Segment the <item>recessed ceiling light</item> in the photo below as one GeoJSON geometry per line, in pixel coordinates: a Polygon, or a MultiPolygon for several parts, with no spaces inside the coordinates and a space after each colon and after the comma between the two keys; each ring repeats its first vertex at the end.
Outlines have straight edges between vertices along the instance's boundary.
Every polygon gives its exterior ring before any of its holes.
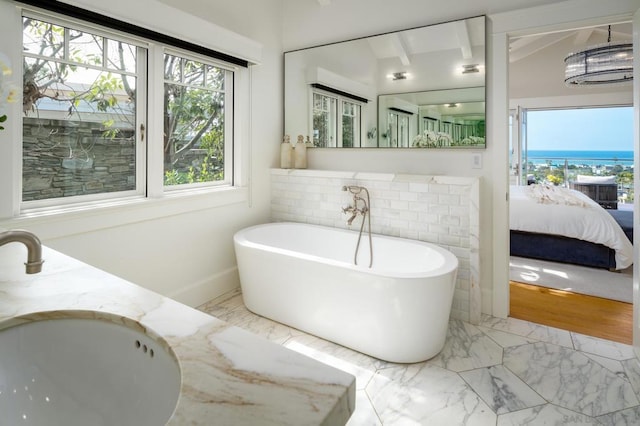
{"type": "Polygon", "coordinates": [[[463,69],[462,74],[474,73],[478,73],[480,71],[479,69],[479,65],[477,64],[471,64],[467,65],[462,65],[463,69]]]}
{"type": "Polygon", "coordinates": [[[402,80],[407,79],[408,75],[407,72],[396,72],[389,75],[387,76],[391,79],[395,81],[396,80],[402,80]]]}

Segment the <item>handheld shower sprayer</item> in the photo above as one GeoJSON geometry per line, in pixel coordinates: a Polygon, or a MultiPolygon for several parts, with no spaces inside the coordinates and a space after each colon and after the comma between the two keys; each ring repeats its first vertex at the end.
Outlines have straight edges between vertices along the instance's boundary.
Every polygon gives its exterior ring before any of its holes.
{"type": "Polygon", "coordinates": [[[342,186],[342,191],[347,191],[352,194],[355,195],[359,195],[364,188],[364,187],[353,185],[344,185],[346,186],[342,186]]]}
{"type": "Polygon", "coordinates": [[[343,213],[352,213],[351,217],[347,221],[347,225],[351,226],[353,221],[359,214],[363,216],[361,223],[358,239],[354,256],[354,264],[357,265],[358,252],[365,222],[365,218],[368,219],[368,231],[369,237],[370,259],[369,267],[372,267],[373,255],[371,231],[371,220],[369,212],[370,207],[370,195],[366,187],[354,185],[346,185],[342,187],[342,191],[346,191],[353,195],[353,204],[342,209],[343,213]],[[358,202],[362,202],[362,207],[358,209],[358,202]],[[364,191],[365,198],[359,195],[364,191]]]}

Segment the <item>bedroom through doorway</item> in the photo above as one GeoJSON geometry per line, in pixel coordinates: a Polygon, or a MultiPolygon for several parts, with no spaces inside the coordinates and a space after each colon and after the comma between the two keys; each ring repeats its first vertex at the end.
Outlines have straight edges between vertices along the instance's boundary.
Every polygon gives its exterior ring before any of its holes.
{"type": "Polygon", "coordinates": [[[632,85],[608,84],[583,87],[568,87],[564,81],[564,56],[599,42],[609,33],[612,39],[631,39],[631,23],[616,24],[511,38],[509,54],[510,142],[510,315],[531,321],[631,344],[633,231],[633,140],[632,85]],[[622,330],[622,336],[611,336],[600,328],[622,330]],[[593,313],[580,320],[576,326],[578,312],[593,313]]]}

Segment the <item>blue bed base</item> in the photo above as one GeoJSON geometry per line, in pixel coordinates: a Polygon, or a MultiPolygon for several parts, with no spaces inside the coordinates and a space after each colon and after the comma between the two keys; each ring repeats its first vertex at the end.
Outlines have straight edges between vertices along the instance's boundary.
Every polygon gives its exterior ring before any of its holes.
{"type": "MultiPolygon", "coordinates": [[[[545,260],[613,270],[616,268],[615,251],[603,245],[561,236],[523,232],[511,230],[510,237],[511,255],[515,256],[545,260]]],[[[633,242],[633,211],[607,210],[621,226],[630,241],[633,242]]]]}
{"type": "Polygon", "coordinates": [[[565,237],[543,234],[530,233],[512,230],[510,238],[511,255],[520,257],[531,258],[598,268],[615,269],[615,251],[603,245],[565,237]]]}

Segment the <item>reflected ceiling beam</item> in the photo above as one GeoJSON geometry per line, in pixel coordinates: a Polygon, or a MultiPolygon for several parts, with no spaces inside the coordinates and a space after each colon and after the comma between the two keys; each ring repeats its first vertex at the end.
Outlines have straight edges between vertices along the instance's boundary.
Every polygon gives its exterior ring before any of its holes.
{"type": "Polygon", "coordinates": [[[462,57],[465,59],[469,59],[473,57],[472,52],[470,35],[465,20],[454,22],[455,26],[455,31],[461,51],[462,57]]]}
{"type": "Polygon", "coordinates": [[[550,33],[541,35],[524,37],[516,40],[510,44],[509,59],[510,62],[515,62],[525,58],[537,52],[561,41],[569,37],[573,36],[574,32],[564,32],[562,33],[550,33]]]}
{"type": "Polygon", "coordinates": [[[395,33],[390,35],[391,36],[389,40],[391,44],[391,46],[394,51],[396,56],[400,59],[401,63],[405,66],[410,66],[411,62],[409,58],[408,50],[399,33],[395,33]]]}

